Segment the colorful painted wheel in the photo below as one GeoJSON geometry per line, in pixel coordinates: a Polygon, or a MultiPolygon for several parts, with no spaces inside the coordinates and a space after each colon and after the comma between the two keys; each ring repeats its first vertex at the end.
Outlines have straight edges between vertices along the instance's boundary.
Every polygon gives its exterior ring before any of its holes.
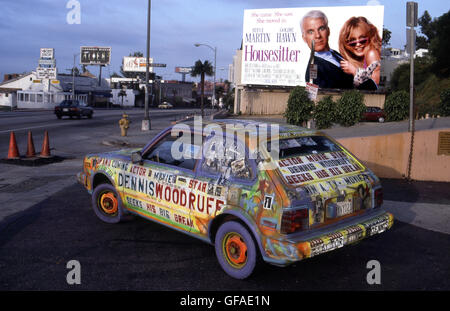
{"type": "Polygon", "coordinates": [[[107,223],[117,223],[123,220],[124,217],[122,207],[122,202],[120,197],[116,190],[112,185],[108,184],[101,184],[95,188],[92,197],[92,206],[96,215],[103,221],[107,223]]]}
{"type": "Polygon", "coordinates": [[[257,264],[258,251],[252,236],[244,226],[237,222],[233,221],[229,221],[221,225],[216,235],[215,242],[215,249],[218,260],[221,266],[227,274],[236,279],[244,279],[250,276],[254,270],[257,264]]]}

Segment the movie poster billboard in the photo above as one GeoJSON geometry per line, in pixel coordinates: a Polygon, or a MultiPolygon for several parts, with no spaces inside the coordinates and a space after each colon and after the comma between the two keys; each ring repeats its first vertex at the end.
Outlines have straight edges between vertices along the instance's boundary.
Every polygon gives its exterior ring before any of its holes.
{"type": "Polygon", "coordinates": [[[383,26],[384,6],[344,6],[340,7],[319,7],[266,9],[244,10],[242,61],[242,84],[250,85],[279,86],[305,86],[309,81],[323,88],[332,88],[347,89],[351,88],[368,89],[377,89],[380,77],[381,45],[383,26]],[[313,57],[311,54],[312,40],[316,49],[313,57]]]}

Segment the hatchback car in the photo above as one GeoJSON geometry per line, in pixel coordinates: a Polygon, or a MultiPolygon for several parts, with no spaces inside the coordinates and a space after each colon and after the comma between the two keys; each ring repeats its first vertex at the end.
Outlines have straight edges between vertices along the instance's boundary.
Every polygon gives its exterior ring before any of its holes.
{"type": "Polygon", "coordinates": [[[158,104],[158,108],[163,109],[169,109],[173,108],[173,105],[167,102],[165,102],[161,103],[159,106],[158,104]]]}
{"type": "Polygon", "coordinates": [[[86,103],[76,100],[64,100],[57,106],[55,106],[54,112],[58,119],[60,119],[64,116],[69,116],[70,118],[75,117],[80,118],[84,116],[88,118],[92,118],[94,112],[93,108],[88,106],[86,103]]]}
{"type": "Polygon", "coordinates": [[[182,232],[214,245],[218,261],[225,272],[234,278],[243,279],[251,275],[260,259],[278,266],[284,266],[337,249],[383,232],[393,226],[393,216],[382,209],[383,197],[380,180],[354,156],[337,142],[323,133],[294,126],[270,125],[270,136],[267,140],[267,148],[260,148],[268,132],[267,124],[257,122],[237,120],[217,120],[198,126],[191,122],[173,125],[156,136],[143,148],[88,155],[84,158],[83,171],[78,174],[78,180],[92,195],[92,207],[98,218],[107,223],[116,223],[123,220],[128,212],[182,232]]]}
{"type": "Polygon", "coordinates": [[[378,107],[366,107],[366,111],[365,111],[361,120],[364,121],[377,121],[381,123],[383,123],[385,120],[385,114],[384,110],[378,107]]]}

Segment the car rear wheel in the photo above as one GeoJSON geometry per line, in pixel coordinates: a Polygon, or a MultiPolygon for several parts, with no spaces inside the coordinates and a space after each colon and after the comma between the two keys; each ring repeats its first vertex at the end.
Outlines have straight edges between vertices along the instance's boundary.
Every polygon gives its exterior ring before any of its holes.
{"type": "Polygon", "coordinates": [[[124,218],[122,203],[120,196],[112,185],[108,184],[99,184],[95,189],[92,195],[92,206],[97,217],[103,221],[107,223],[117,223],[123,220],[124,218]]]}
{"type": "Polygon", "coordinates": [[[381,123],[382,123],[386,120],[382,117],[379,117],[378,121],[381,123]]]}
{"type": "Polygon", "coordinates": [[[215,240],[215,247],[216,255],[220,265],[227,274],[236,279],[244,279],[250,276],[256,268],[258,259],[258,251],[252,236],[242,224],[234,221],[229,221],[221,225],[218,230],[215,240]]]}
{"type": "Polygon", "coordinates": [[[62,117],[62,115],[60,114],[56,114],[56,117],[59,119],[63,118],[62,117]]]}

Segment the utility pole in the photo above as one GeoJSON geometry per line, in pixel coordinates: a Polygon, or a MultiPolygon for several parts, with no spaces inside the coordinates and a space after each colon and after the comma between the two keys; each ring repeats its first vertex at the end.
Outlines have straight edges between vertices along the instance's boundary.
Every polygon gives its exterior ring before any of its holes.
{"type": "Polygon", "coordinates": [[[151,124],[149,116],[149,79],[150,45],[150,27],[151,19],[150,21],[151,15],[151,0],[148,0],[148,4],[147,25],[147,37],[146,60],[146,72],[145,95],[145,113],[144,118],[142,121],[142,131],[149,131],[151,128],[151,124]]]}
{"type": "Polygon", "coordinates": [[[407,20],[406,22],[408,27],[407,32],[407,45],[410,55],[410,100],[409,129],[410,133],[413,129],[414,115],[414,62],[415,46],[416,32],[414,28],[418,23],[418,6],[417,2],[407,2],[407,20]]]}

